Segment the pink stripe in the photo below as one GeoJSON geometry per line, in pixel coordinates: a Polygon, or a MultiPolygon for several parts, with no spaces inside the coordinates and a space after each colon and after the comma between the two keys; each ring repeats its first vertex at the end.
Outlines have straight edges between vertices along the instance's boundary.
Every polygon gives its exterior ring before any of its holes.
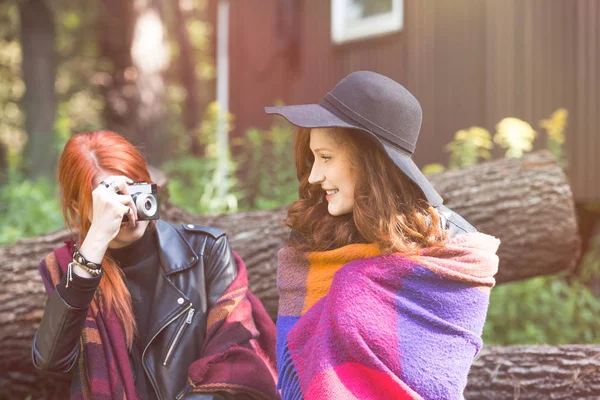
{"type": "Polygon", "coordinates": [[[371,369],[363,365],[356,363],[346,363],[327,370],[314,378],[305,397],[309,399],[320,400],[384,399],[407,400],[422,400],[424,399],[411,389],[397,377],[391,374],[371,369]]]}

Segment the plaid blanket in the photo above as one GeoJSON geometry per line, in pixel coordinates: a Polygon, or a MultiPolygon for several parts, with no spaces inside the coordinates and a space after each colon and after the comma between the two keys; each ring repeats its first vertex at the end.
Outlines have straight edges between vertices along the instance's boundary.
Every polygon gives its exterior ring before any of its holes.
{"type": "MultiPolygon", "coordinates": [[[[208,314],[207,333],[201,357],[188,368],[188,384],[179,397],[191,392],[205,393],[218,392],[243,393],[252,398],[261,399],[279,398],[275,388],[277,377],[274,366],[275,326],[258,299],[249,291],[245,266],[240,257],[234,253],[238,268],[238,275],[208,314]]],[[[138,399],[123,330],[114,312],[109,313],[103,312],[102,298],[96,295],[89,309],[81,338],[82,350],[74,370],[71,387],[71,399],[110,399],[115,400],[138,399]]],[[[74,249],[72,242],[67,241],[65,246],[57,249],[43,260],[39,268],[48,295],[52,294],[71,260],[74,249]]]]}
{"type": "Polygon", "coordinates": [[[226,392],[234,395],[242,393],[248,398],[259,400],[279,399],[276,389],[277,374],[274,366],[275,356],[275,326],[262,304],[249,290],[245,266],[241,258],[234,253],[238,267],[238,275],[209,312],[207,324],[207,334],[202,353],[203,357],[192,364],[189,368],[188,381],[189,385],[186,391],[197,393],[226,392]]]}
{"type": "Polygon", "coordinates": [[[278,285],[280,293],[280,304],[277,325],[277,361],[279,376],[278,388],[283,399],[461,399],[471,364],[482,345],[481,335],[498,262],[496,253],[499,243],[498,239],[479,233],[472,233],[453,238],[445,247],[424,249],[420,254],[409,257],[398,254],[381,254],[377,246],[372,244],[356,244],[325,252],[302,253],[292,248],[284,248],[279,253],[278,285]]]}

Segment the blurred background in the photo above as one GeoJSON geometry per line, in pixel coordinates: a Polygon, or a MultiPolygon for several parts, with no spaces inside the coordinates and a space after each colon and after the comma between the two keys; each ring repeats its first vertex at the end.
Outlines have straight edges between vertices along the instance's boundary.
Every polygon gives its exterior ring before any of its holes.
{"type": "Polygon", "coordinates": [[[583,245],[583,257],[575,271],[502,285],[494,289],[484,339],[487,344],[600,343],[600,156],[600,1],[593,0],[88,0],[2,0],[0,4],[0,245],[62,228],[55,177],[56,164],[64,143],[74,132],[107,129],[121,133],[141,148],[151,164],[168,175],[170,201],[198,215],[274,208],[292,202],[297,196],[290,126],[263,113],[265,105],[315,103],[344,76],[355,70],[373,70],[404,84],[419,100],[425,113],[415,161],[429,173],[505,157],[518,157],[536,149],[549,149],[565,169],[572,188],[583,245]]]}

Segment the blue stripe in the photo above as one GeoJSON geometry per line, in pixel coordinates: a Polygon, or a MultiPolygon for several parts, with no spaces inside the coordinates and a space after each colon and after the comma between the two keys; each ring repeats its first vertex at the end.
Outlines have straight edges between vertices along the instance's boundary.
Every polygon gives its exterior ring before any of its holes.
{"type": "Polygon", "coordinates": [[[287,344],[287,337],[289,332],[295,325],[299,321],[300,317],[292,316],[279,316],[276,323],[277,332],[276,351],[278,375],[279,377],[277,387],[281,392],[282,400],[302,400],[303,396],[297,374],[287,344]]]}

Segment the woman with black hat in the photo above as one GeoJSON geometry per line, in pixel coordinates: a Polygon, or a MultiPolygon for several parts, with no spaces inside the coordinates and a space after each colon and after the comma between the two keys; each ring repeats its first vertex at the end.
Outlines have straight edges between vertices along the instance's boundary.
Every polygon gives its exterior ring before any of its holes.
{"type": "Polygon", "coordinates": [[[478,232],[465,220],[442,204],[443,200],[412,160],[423,116],[419,103],[403,86],[377,73],[361,71],[346,76],[326,95],[320,104],[266,107],[267,113],[281,115],[298,128],[295,148],[297,175],[300,183],[298,200],[289,207],[287,223],[293,230],[287,245],[279,253],[278,285],[280,293],[277,339],[278,388],[283,399],[460,399],[466,385],[468,372],[473,359],[482,346],[481,336],[498,262],[496,253],[499,243],[497,239],[478,232]]]}

